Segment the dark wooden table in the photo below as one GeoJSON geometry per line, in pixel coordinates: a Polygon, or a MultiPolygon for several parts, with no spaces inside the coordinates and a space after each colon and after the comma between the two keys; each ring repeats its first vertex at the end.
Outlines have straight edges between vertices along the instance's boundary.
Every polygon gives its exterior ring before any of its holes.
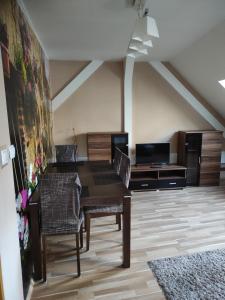
{"type": "MultiPolygon", "coordinates": [[[[100,206],[122,204],[123,206],[123,224],[122,229],[123,251],[123,256],[122,267],[129,268],[130,266],[130,245],[131,201],[131,195],[129,190],[124,185],[119,177],[115,172],[110,164],[106,162],[79,162],[75,164],[51,164],[47,167],[46,172],[78,172],[82,187],[81,202],[81,206],[100,206]]],[[[40,201],[37,190],[31,198],[29,202],[31,229],[32,250],[34,265],[34,279],[39,281],[42,277],[41,251],[40,234],[40,201]]]]}

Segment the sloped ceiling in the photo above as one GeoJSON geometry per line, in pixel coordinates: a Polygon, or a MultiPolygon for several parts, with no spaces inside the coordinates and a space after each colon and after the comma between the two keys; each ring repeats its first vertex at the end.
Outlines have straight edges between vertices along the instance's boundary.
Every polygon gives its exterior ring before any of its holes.
{"type": "MultiPolygon", "coordinates": [[[[23,2],[38,35],[50,59],[71,60],[90,60],[94,59],[109,60],[122,59],[126,54],[129,41],[133,31],[137,17],[137,12],[130,5],[131,0],[39,0],[18,0],[23,2]]],[[[154,47],[145,60],[167,60],[194,42],[219,23],[225,18],[225,0],[149,0],[150,13],[156,20],[159,28],[160,38],[153,41],[154,47]]]]}
{"type": "MultiPolygon", "coordinates": [[[[225,79],[225,0],[150,0],[149,5],[151,14],[156,20],[159,28],[160,38],[153,41],[154,47],[144,59],[145,61],[154,60],[169,61],[194,88],[225,118],[225,90],[218,84],[218,80],[225,79]]],[[[126,54],[129,41],[134,28],[138,13],[129,5],[130,0],[27,0],[17,0],[22,3],[47,54],[50,59],[87,61],[95,59],[108,60],[122,60],[126,54]]]]}
{"type": "Polygon", "coordinates": [[[217,81],[220,80],[225,79],[225,21],[222,22],[200,39],[189,47],[173,58],[170,62],[195,89],[225,118],[225,89],[217,81]]]}

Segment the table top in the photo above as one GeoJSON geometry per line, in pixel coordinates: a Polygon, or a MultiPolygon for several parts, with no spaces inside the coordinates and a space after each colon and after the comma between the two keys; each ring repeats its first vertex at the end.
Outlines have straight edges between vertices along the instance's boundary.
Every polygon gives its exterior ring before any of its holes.
{"type": "Polygon", "coordinates": [[[78,162],[58,163],[49,163],[45,171],[45,172],[49,173],[58,172],[74,172],[82,171],[82,173],[86,172],[90,173],[107,172],[114,172],[113,166],[108,162],[110,161],[80,161],[78,162]]]}
{"type": "Polygon", "coordinates": [[[112,205],[122,201],[123,198],[130,197],[131,195],[130,191],[128,190],[122,182],[120,177],[118,176],[110,163],[106,161],[95,161],[91,162],[82,162],[62,164],[49,164],[49,165],[46,171],[49,173],[54,172],[78,172],[79,177],[81,182],[82,189],[81,198],[81,202],[83,206],[100,205],[104,203],[106,205],[112,205]]]}

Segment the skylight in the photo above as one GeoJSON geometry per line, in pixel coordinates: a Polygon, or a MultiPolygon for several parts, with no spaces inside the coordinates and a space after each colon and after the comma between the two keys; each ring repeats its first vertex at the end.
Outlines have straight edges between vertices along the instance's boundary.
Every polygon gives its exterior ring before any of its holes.
{"type": "Polygon", "coordinates": [[[225,79],[218,81],[225,89],[225,79]]]}

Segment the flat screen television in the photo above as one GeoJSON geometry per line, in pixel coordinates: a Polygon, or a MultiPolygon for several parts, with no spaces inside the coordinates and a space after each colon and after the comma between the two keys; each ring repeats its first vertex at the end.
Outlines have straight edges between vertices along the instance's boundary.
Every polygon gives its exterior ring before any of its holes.
{"type": "Polygon", "coordinates": [[[136,164],[157,164],[155,165],[169,164],[170,148],[170,143],[150,143],[146,144],[136,144],[136,164]]]}

